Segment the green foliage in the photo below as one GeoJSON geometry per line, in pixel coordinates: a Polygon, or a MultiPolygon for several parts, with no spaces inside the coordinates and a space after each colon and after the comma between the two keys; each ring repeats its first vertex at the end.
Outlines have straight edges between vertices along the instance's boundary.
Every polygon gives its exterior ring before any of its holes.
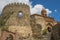
{"type": "Polygon", "coordinates": [[[8,26],[5,25],[5,24],[9,18],[13,13],[9,12],[8,13],[0,18],[0,28],[3,30],[8,30],[8,26]]]}
{"type": "Polygon", "coordinates": [[[6,23],[2,20],[0,20],[0,27],[4,26],[5,24],[6,23]]]}
{"type": "Polygon", "coordinates": [[[8,12],[8,13],[0,18],[0,27],[6,26],[5,25],[5,24],[11,15],[12,14],[14,13],[8,12]]]}
{"type": "Polygon", "coordinates": [[[45,35],[47,34],[47,29],[44,29],[42,34],[45,35]]]}
{"type": "Polygon", "coordinates": [[[1,28],[3,30],[1,31],[8,30],[9,27],[7,26],[5,26],[1,28]]]}

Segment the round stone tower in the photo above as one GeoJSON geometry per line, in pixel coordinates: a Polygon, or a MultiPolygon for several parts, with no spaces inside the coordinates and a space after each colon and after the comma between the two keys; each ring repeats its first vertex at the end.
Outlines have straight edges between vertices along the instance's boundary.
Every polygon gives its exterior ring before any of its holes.
{"type": "MultiPolygon", "coordinates": [[[[28,25],[29,26],[30,14],[30,7],[29,6],[25,4],[20,4],[22,3],[18,4],[20,3],[14,3],[10,4],[4,7],[3,12],[3,14],[1,15],[6,16],[10,16],[7,20],[6,25],[12,26],[10,25],[17,26],[15,25],[20,26],[18,25],[23,26],[27,26],[28,25]]],[[[6,19],[5,18],[5,20],[6,20],[6,19]]]]}
{"type": "MultiPolygon", "coordinates": [[[[31,36],[29,36],[31,39],[32,33],[30,23],[30,8],[27,4],[17,3],[13,3],[6,5],[3,9],[2,13],[2,17],[6,19],[3,20],[7,22],[4,23],[6,24],[4,25],[9,27],[8,30],[13,32],[17,32],[19,35],[21,33],[23,37],[25,37],[29,35],[31,36]]],[[[28,38],[27,40],[29,40],[28,38]]],[[[17,40],[17,39],[16,38],[16,40],[17,40]]]]}

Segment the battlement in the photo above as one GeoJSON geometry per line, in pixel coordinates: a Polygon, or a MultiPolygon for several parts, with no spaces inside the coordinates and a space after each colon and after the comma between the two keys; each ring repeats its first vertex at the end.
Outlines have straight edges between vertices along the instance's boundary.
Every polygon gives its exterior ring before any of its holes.
{"type": "Polygon", "coordinates": [[[29,7],[30,6],[24,3],[18,3],[14,2],[16,3],[10,3],[5,6],[16,6],[20,5],[27,6],[29,7]]]}
{"type": "Polygon", "coordinates": [[[2,11],[3,14],[7,12],[13,12],[11,11],[21,10],[22,11],[23,10],[30,11],[30,9],[29,5],[22,3],[18,3],[14,2],[16,3],[10,3],[5,6],[2,11]]]}
{"type": "Polygon", "coordinates": [[[20,6],[21,7],[28,8],[26,9],[30,8],[29,5],[28,5],[24,3],[18,3],[14,2],[16,3],[10,3],[6,5],[3,9],[3,10],[7,8],[16,7],[20,6]]]}

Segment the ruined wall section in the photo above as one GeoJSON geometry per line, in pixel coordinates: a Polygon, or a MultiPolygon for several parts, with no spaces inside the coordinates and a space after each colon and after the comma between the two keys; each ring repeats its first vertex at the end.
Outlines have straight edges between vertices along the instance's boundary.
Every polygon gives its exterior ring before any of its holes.
{"type": "Polygon", "coordinates": [[[34,39],[35,38],[40,38],[42,36],[43,30],[47,29],[46,28],[46,26],[45,22],[44,17],[40,16],[42,15],[35,14],[33,15],[31,15],[31,24],[30,22],[32,29],[34,39]]]}
{"type": "Polygon", "coordinates": [[[54,19],[55,18],[48,17],[44,17],[46,22],[49,23],[53,26],[57,23],[54,19]]]}
{"type": "Polygon", "coordinates": [[[49,27],[51,32],[53,26],[57,24],[57,22],[53,19],[55,18],[48,17],[44,17],[44,18],[46,22],[46,26],[48,30],[49,27]]]}

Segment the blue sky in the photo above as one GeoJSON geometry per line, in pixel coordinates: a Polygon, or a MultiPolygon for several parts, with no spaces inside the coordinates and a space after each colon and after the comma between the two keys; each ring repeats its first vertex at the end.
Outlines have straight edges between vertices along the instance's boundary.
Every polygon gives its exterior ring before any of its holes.
{"type": "Polygon", "coordinates": [[[37,4],[41,4],[42,5],[46,8],[50,9],[52,12],[52,13],[48,15],[52,17],[57,21],[60,21],[60,0],[29,0],[31,1],[33,6],[37,4]]]}

